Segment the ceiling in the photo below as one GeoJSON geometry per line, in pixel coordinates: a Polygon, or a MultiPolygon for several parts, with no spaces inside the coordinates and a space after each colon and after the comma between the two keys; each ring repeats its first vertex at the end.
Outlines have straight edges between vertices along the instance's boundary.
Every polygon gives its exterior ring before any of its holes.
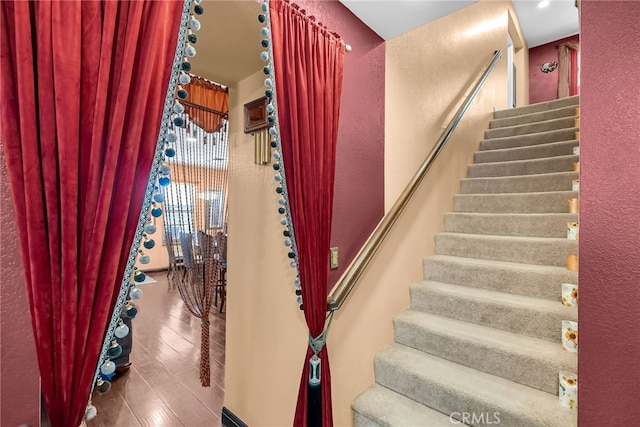
{"type": "MultiPolygon", "coordinates": [[[[260,9],[258,0],[237,0],[233,1],[203,0],[205,13],[199,18],[203,27],[198,33],[197,55],[192,60],[192,72],[227,86],[235,83],[254,73],[265,64],[258,57],[262,50],[260,30],[262,26],[257,19],[260,9]]],[[[385,40],[389,39],[460,9],[476,2],[476,0],[339,0],[366,24],[385,40]]],[[[539,0],[512,0],[527,43],[530,48],[579,33],[578,11],[574,4],[576,0],[550,0],[550,4],[544,8],[538,8],[539,0]]]]}
{"type": "MultiPolygon", "coordinates": [[[[477,0],[468,1],[458,0],[404,0],[398,1],[380,0],[339,0],[350,10],[385,40],[387,40],[460,9],[477,2],[477,0]]],[[[540,0],[513,0],[515,10],[529,48],[544,44],[553,41],[578,33],[578,10],[575,6],[575,0],[550,0],[548,6],[539,9],[540,0]]]]}
{"type": "Polygon", "coordinates": [[[204,14],[199,17],[201,24],[201,30],[197,33],[199,40],[196,45],[197,53],[192,61],[192,73],[207,78],[221,84],[228,86],[240,81],[259,70],[265,64],[258,58],[262,51],[260,30],[263,25],[259,23],[257,17],[261,12],[259,2],[251,0],[219,1],[215,0],[204,0],[202,4],[204,8],[204,14]]]}

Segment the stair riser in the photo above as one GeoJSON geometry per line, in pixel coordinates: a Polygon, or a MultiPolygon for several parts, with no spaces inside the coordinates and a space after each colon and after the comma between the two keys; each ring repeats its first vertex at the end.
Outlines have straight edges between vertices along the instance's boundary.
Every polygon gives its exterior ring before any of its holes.
{"type": "Polygon", "coordinates": [[[386,427],[382,424],[380,424],[361,414],[354,411],[354,415],[353,422],[354,427],[386,427]]]}
{"type": "Polygon", "coordinates": [[[564,307],[560,303],[557,312],[544,312],[531,307],[519,307],[487,301],[461,298],[457,296],[433,291],[427,287],[411,287],[411,309],[439,315],[524,335],[543,339],[560,344],[561,338],[561,320],[577,320],[577,310],[568,307],[564,307]]]}
{"type": "Polygon", "coordinates": [[[466,194],[454,196],[454,212],[514,213],[564,213],[568,212],[568,199],[573,198],[578,198],[578,192],[566,191],[560,192],[537,193],[521,194],[466,194]]]}
{"type": "Polygon", "coordinates": [[[485,131],[485,139],[508,137],[512,136],[533,134],[541,132],[545,132],[554,130],[570,128],[574,127],[575,121],[575,117],[567,117],[569,118],[564,118],[541,122],[505,128],[490,129],[485,131]]]}
{"type": "Polygon", "coordinates": [[[487,163],[476,164],[468,166],[468,178],[485,177],[497,177],[516,176],[542,174],[571,171],[573,170],[573,164],[579,161],[579,156],[569,155],[571,156],[551,157],[542,159],[508,162],[487,163]]]}
{"type": "Polygon", "coordinates": [[[497,291],[551,300],[560,302],[561,284],[566,283],[578,284],[577,272],[568,270],[562,267],[558,268],[552,268],[537,266],[528,266],[524,269],[512,268],[505,268],[471,265],[429,258],[425,258],[423,262],[424,279],[429,280],[497,291]]]}
{"type": "Polygon", "coordinates": [[[538,112],[547,111],[562,108],[568,106],[579,107],[579,97],[575,96],[573,97],[568,97],[545,103],[540,103],[527,106],[497,111],[494,114],[494,119],[498,119],[530,114],[538,112]]]}
{"type": "Polygon", "coordinates": [[[573,155],[573,148],[579,145],[578,140],[570,140],[554,143],[544,144],[531,146],[497,150],[479,151],[474,154],[474,160],[475,164],[510,161],[544,158],[558,156],[573,155]]]}
{"type": "Polygon", "coordinates": [[[556,191],[569,191],[572,187],[572,181],[579,178],[579,172],[563,172],[557,173],[523,176],[505,177],[471,178],[461,180],[460,192],[463,194],[486,194],[509,193],[547,192],[556,191]]]}
{"type": "Polygon", "coordinates": [[[445,334],[407,322],[396,320],[394,324],[395,342],[445,359],[463,365],[553,394],[558,394],[558,374],[559,370],[576,371],[576,357],[568,357],[563,360],[541,360],[521,354],[511,353],[495,347],[490,347],[485,344],[445,334]]]}
{"type": "MultiPolygon", "coordinates": [[[[354,426],[371,427],[381,426],[388,427],[392,425],[405,426],[452,427],[449,416],[424,406],[417,402],[383,387],[378,384],[374,384],[357,397],[352,404],[354,415],[354,426]]],[[[463,423],[460,427],[466,427],[463,423]]]]}
{"type": "Polygon", "coordinates": [[[449,388],[444,384],[422,377],[416,378],[396,365],[377,358],[374,362],[374,367],[378,383],[397,392],[405,395],[423,404],[446,414],[462,415],[462,413],[475,415],[476,419],[468,419],[475,426],[489,426],[493,427],[497,424],[507,426],[530,427],[542,425],[539,420],[529,418],[524,414],[506,409],[489,402],[481,401],[471,394],[464,394],[449,388]]]}
{"type": "Polygon", "coordinates": [[[577,354],[561,351],[562,320],[577,320],[577,308],[561,305],[562,283],[578,283],[578,273],[566,268],[568,254],[578,254],[578,241],[567,239],[567,222],[578,222],[578,214],[568,214],[568,200],[579,196],[571,190],[573,182],[580,174],[572,169],[580,157],[572,152],[578,144],[576,124],[578,97],[570,97],[546,103],[495,112],[465,179],[461,180],[460,194],[454,197],[454,212],[445,215],[445,232],[435,235],[435,255],[423,260],[424,280],[410,285],[410,309],[394,318],[394,343],[374,357],[375,384],[353,402],[354,425],[364,427],[464,424],[453,422],[449,415],[475,426],[570,427],[576,424],[575,412],[562,408],[557,401],[559,371],[577,371],[577,354]]]}
{"type": "Polygon", "coordinates": [[[503,235],[537,237],[543,237],[562,238],[567,236],[567,223],[572,222],[578,222],[578,214],[519,215],[487,215],[460,213],[447,213],[445,217],[445,231],[450,232],[489,235],[503,235]]]}
{"type": "Polygon", "coordinates": [[[563,129],[536,134],[523,135],[491,139],[486,139],[480,142],[479,147],[479,151],[524,147],[550,143],[560,142],[575,139],[575,134],[580,128],[575,128],[563,129]]]}
{"type": "Polygon", "coordinates": [[[577,254],[578,245],[576,240],[558,239],[509,240],[498,238],[479,238],[474,235],[464,235],[453,233],[441,233],[435,235],[435,254],[493,260],[539,265],[566,266],[566,254],[577,254]]]}
{"type": "Polygon", "coordinates": [[[575,117],[576,108],[574,105],[562,108],[513,117],[500,119],[495,119],[490,122],[489,127],[491,129],[505,127],[509,127],[551,120],[568,117],[575,117]]]}

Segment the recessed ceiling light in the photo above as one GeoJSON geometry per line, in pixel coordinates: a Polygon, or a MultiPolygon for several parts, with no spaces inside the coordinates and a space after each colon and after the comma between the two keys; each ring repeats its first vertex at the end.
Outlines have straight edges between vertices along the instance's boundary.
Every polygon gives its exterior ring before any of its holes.
{"type": "Polygon", "coordinates": [[[550,3],[550,1],[548,0],[543,0],[545,1],[541,1],[538,5],[538,8],[542,8],[547,7],[550,3]]]}

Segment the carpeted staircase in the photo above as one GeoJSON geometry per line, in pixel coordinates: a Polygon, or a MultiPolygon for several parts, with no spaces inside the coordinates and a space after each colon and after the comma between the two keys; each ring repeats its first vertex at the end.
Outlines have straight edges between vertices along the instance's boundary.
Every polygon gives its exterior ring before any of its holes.
{"type": "Polygon", "coordinates": [[[394,319],[395,343],[376,355],[374,362],[376,383],[355,399],[352,406],[355,426],[407,426],[498,425],[506,427],[544,426],[570,427],[576,425],[576,411],[563,408],[558,401],[558,373],[562,370],[577,372],[577,354],[563,351],[561,345],[561,320],[577,320],[577,309],[561,303],[561,283],[577,283],[577,272],[568,270],[566,256],[577,253],[577,241],[567,239],[567,222],[578,222],[577,214],[568,214],[568,199],[579,197],[572,189],[572,180],[579,178],[573,166],[578,160],[572,149],[577,146],[575,120],[578,96],[555,101],[496,112],[465,179],[461,183],[461,193],[454,197],[454,211],[445,215],[445,232],[435,235],[435,255],[424,259],[424,279],[410,286],[411,302],[409,310],[394,319]]]}

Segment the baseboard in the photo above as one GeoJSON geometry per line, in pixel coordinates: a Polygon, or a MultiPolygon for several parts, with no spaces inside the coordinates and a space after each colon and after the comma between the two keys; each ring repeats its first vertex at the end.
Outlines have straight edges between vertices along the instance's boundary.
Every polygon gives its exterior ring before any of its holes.
{"type": "Polygon", "coordinates": [[[223,407],[222,412],[222,416],[221,421],[223,427],[247,427],[249,426],[242,421],[226,407],[223,407]]]}
{"type": "Polygon", "coordinates": [[[139,270],[146,273],[159,272],[167,272],[168,268],[166,267],[157,267],[153,268],[139,268],[139,270]]]}

